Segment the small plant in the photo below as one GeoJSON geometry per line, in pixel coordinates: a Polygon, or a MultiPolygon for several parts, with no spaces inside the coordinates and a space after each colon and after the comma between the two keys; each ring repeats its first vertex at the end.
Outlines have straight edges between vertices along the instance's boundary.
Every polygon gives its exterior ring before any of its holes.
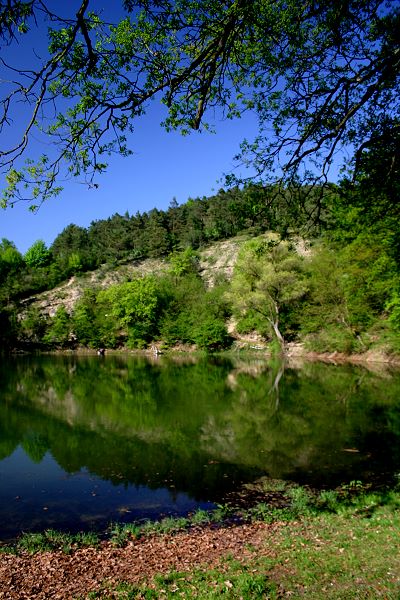
{"type": "Polygon", "coordinates": [[[293,512],[295,516],[299,516],[307,514],[310,510],[311,498],[309,492],[302,487],[298,486],[293,488],[288,491],[288,496],[290,499],[290,508],[293,512]]]}
{"type": "Polygon", "coordinates": [[[337,512],[339,507],[338,495],[336,491],[332,490],[323,490],[319,495],[317,499],[317,504],[316,502],[317,507],[332,512],[337,512]]]}
{"type": "Polygon", "coordinates": [[[271,514],[271,507],[264,503],[258,503],[255,507],[251,508],[248,512],[248,514],[251,520],[259,520],[268,522],[270,518],[271,514]]]}
{"type": "Polygon", "coordinates": [[[163,533],[168,533],[181,530],[187,527],[189,523],[189,519],[182,517],[166,517],[159,522],[160,531],[163,533]]]}
{"type": "Polygon", "coordinates": [[[253,520],[259,520],[263,521],[267,523],[282,522],[287,522],[297,518],[299,516],[297,512],[295,512],[289,508],[275,508],[263,503],[259,503],[254,507],[247,512],[247,516],[248,516],[253,520]]]}
{"type": "Polygon", "coordinates": [[[233,510],[231,507],[225,504],[217,504],[217,508],[212,512],[212,519],[214,522],[218,522],[223,521],[223,520],[232,516],[233,510]]]}
{"type": "Polygon", "coordinates": [[[71,552],[74,542],[74,538],[71,534],[59,532],[52,529],[50,529],[45,531],[44,535],[47,542],[50,546],[50,549],[54,550],[61,549],[64,553],[68,554],[71,552]]]}
{"type": "Polygon", "coordinates": [[[197,509],[190,518],[191,524],[196,525],[200,525],[209,523],[211,520],[211,515],[208,511],[201,509],[197,509]]]}
{"type": "Polygon", "coordinates": [[[111,543],[117,547],[121,547],[125,545],[131,538],[139,538],[141,534],[142,529],[139,524],[134,523],[126,524],[122,524],[116,523],[111,526],[111,543]]]}
{"type": "Polygon", "coordinates": [[[0,554],[16,554],[17,552],[17,550],[15,546],[5,545],[0,545],[0,554]]]}
{"type": "Polygon", "coordinates": [[[147,520],[141,527],[141,531],[143,535],[151,535],[156,533],[160,531],[159,528],[159,523],[157,520],[156,522],[149,520],[147,520]]]}
{"type": "Polygon", "coordinates": [[[99,542],[99,537],[97,533],[93,532],[80,532],[74,536],[74,540],[78,547],[94,547],[98,546],[99,542]]]}
{"type": "Polygon", "coordinates": [[[46,531],[43,533],[27,533],[22,535],[17,544],[18,550],[26,551],[32,553],[62,549],[68,553],[70,551],[71,543],[71,536],[68,534],[59,533],[51,529],[46,531]]]}
{"type": "Polygon", "coordinates": [[[182,517],[166,517],[160,521],[147,521],[141,528],[141,532],[145,535],[149,535],[159,533],[169,533],[173,532],[178,531],[187,527],[190,522],[188,518],[182,517]]]}
{"type": "Polygon", "coordinates": [[[262,480],[261,484],[263,492],[282,492],[286,490],[288,486],[287,482],[283,480],[279,479],[275,479],[266,477],[262,480]]]}
{"type": "Polygon", "coordinates": [[[342,484],[340,488],[340,492],[343,497],[348,498],[359,495],[362,492],[366,489],[361,480],[353,480],[346,484],[342,484]]]}
{"type": "Polygon", "coordinates": [[[47,550],[51,549],[49,545],[46,541],[45,536],[41,533],[24,533],[18,541],[17,545],[19,550],[26,551],[30,553],[34,553],[40,551],[47,550]]]}

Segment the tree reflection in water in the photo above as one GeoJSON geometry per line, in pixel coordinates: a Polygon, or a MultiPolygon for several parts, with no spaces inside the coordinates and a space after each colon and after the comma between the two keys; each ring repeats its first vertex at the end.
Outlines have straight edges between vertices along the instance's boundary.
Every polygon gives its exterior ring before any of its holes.
{"type": "Polygon", "coordinates": [[[298,368],[285,367],[282,362],[228,360],[223,358],[177,361],[161,356],[155,361],[129,356],[107,356],[100,360],[96,357],[61,356],[17,357],[3,360],[0,369],[0,457],[5,460],[20,446],[36,465],[50,454],[67,475],[83,471],[109,484],[114,491],[121,486],[145,486],[148,490],[171,489],[173,497],[182,492],[196,501],[217,500],[228,490],[260,474],[318,485],[335,485],[351,479],[368,480],[384,473],[388,478],[400,469],[400,373],[372,373],[360,367],[307,363],[298,368]]]}

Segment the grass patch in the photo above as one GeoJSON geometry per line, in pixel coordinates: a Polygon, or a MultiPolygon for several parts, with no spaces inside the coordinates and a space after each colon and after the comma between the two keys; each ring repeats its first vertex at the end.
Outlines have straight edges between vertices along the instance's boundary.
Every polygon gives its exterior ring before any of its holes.
{"type": "Polygon", "coordinates": [[[201,509],[196,510],[193,514],[188,517],[174,517],[170,516],[158,521],[147,521],[142,524],[137,523],[119,524],[114,524],[110,526],[110,539],[111,543],[119,547],[124,546],[130,539],[137,539],[144,536],[162,534],[173,533],[196,526],[204,526],[210,523],[223,523],[224,520],[234,515],[234,510],[230,507],[226,505],[218,505],[214,511],[208,511],[201,509]]]}
{"type": "Polygon", "coordinates": [[[398,599],[400,595],[400,514],[387,506],[376,509],[373,515],[367,518],[359,514],[324,514],[291,526],[281,530],[274,541],[275,563],[270,576],[293,597],[303,595],[308,598],[338,598],[355,599],[380,597],[398,599]]]}
{"type": "Polygon", "coordinates": [[[56,551],[60,550],[67,554],[76,549],[84,547],[94,547],[98,545],[99,541],[99,537],[94,532],[73,534],[60,532],[52,529],[48,529],[41,533],[25,533],[20,537],[15,546],[15,551],[23,551],[33,553],[47,551],[56,551]]]}
{"type": "Polygon", "coordinates": [[[178,531],[185,528],[189,525],[189,519],[182,517],[167,517],[159,521],[147,521],[141,528],[142,535],[161,534],[170,533],[178,531]]]}
{"type": "MultiPolygon", "coordinates": [[[[388,600],[398,600],[400,596],[400,526],[399,495],[395,493],[396,501],[385,504],[376,504],[373,512],[368,514],[358,510],[361,500],[339,512],[321,511],[312,513],[301,496],[300,506],[309,511],[302,518],[266,531],[264,546],[253,550],[250,557],[242,562],[225,557],[216,568],[204,569],[198,568],[188,572],[172,572],[157,576],[146,584],[135,586],[124,583],[112,589],[105,589],[93,598],[142,599],[165,598],[197,598],[202,600],[233,599],[280,599],[286,597],[292,598],[354,600],[384,598],[388,600]]],[[[324,495],[326,502],[330,505],[333,499],[324,495]]],[[[295,496],[295,503],[298,507],[299,496],[295,496]]],[[[363,504],[371,503],[372,497],[368,494],[368,502],[363,504]]]]}
{"type": "Polygon", "coordinates": [[[193,525],[204,525],[210,523],[212,519],[212,516],[210,512],[202,509],[198,509],[191,515],[190,520],[193,525]]]}
{"type": "Polygon", "coordinates": [[[117,523],[110,526],[110,540],[112,544],[118,547],[123,547],[129,540],[134,539],[138,539],[141,535],[141,528],[139,524],[133,523],[123,524],[117,523]]]}
{"type": "Polygon", "coordinates": [[[124,583],[118,585],[107,593],[107,590],[92,593],[88,598],[111,598],[119,600],[144,600],[182,598],[197,598],[203,600],[219,600],[221,596],[230,599],[259,599],[276,598],[276,584],[270,581],[265,574],[253,572],[245,566],[237,563],[221,571],[215,569],[205,570],[198,569],[190,573],[178,572],[174,571],[166,575],[157,575],[150,586],[142,585],[141,586],[124,583]]]}

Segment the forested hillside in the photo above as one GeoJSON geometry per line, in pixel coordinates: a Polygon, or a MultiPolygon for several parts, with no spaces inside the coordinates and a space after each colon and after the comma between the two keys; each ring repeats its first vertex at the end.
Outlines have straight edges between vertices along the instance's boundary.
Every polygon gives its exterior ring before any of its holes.
{"type": "Polygon", "coordinates": [[[387,353],[399,352],[400,314],[400,184],[400,76],[399,3],[380,0],[344,0],[340,2],[232,1],[122,1],[109,15],[106,4],[81,0],[78,11],[67,3],[62,14],[42,0],[1,3],[0,36],[8,50],[2,61],[4,88],[1,96],[3,145],[0,154],[4,182],[0,205],[5,208],[25,199],[33,210],[62,191],[65,179],[77,178],[95,189],[111,155],[129,156],[136,123],[146,114],[153,99],[162,106],[161,125],[168,131],[212,130],[220,119],[238,119],[247,112],[257,120],[257,133],[246,131],[233,162],[239,168],[225,177],[226,189],[209,198],[189,199],[183,206],[172,201],[167,211],[119,215],[93,222],[87,229],[70,224],[48,248],[40,239],[22,256],[11,241],[3,239],[0,246],[0,332],[2,348],[56,348],[86,346],[145,347],[155,342],[169,346],[185,342],[209,349],[230,347],[232,327],[240,333],[256,331],[280,350],[289,341],[298,341],[317,351],[363,352],[378,348],[387,353]],[[125,278],[92,279],[73,306],[58,302],[54,316],[27,298],[102,266],[102,272],[148,259],[166,260],[163,271],[138,275],[128,267],[125,278]],[[210,244],[240,235],[249,238],[240,250],[233,271],[213,282],[201,277],[198,254],[210,244]],[[45,47],[32,53],[31,34],[36,32],[45,47]],[[295,234],[312,252],[299,254],[295,234]],[[36,154],[36,140],[44,144],[44,153],[36,154]],[[29,59],[18,61],[23,47],[29,59]],[[338,184],[328,183],[333,174],[338,184]]]}
{"type": "Polygon", "coordinates": [[[289,341],[304,342],[306,348],[319,352],[364,352],[375,348],[390,354],[400,352],[400,235],[398,231],[397,182],[389,189],[379,189],[378,171],[369,165],[358,183],[347,181],[327,189],[299,187],[296,192],[252,185],[220,191],[214,197],[190,199],[182,206],[172,201],[167,211],[154,209],[148,213],[115,215],[106,220],[95,221],[87,229],[71,224],[60,233],[49,248],[40,239],[22,256],[11,241],[3,239],[0,245],[1,301],[1,348],[47,349],[87,347],[144,348],[155,343],[165,348],[184,343],[210,350],[229,347],[232,343],[232,322],[238,334],[256,332],[279,350],[289,341]],[[77,290],[73,302],[64,302],[60,291],[53,311],[34,301],[35,295],[69,281],[77,290]],[[228,251],[226,244],[215,250],[215,242],[238,237],[229,269],[216,269],[212,277],[213,265],[228,251]],[[214,243],[213,251],[206,250],[214,243]]]}

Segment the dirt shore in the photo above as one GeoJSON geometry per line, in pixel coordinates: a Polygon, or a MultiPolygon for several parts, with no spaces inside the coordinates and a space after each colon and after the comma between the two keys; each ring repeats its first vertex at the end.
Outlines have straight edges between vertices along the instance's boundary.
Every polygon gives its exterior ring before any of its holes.
{"type": "Polygon", "coordinates": [[[87,598],[90,592],[97,592],[97,598],[113,598],[111,590],[119,583],[124,582],[136,584],[146,582],[150,584],[156,574],[166,574],[172,570],[189,572],[198,567],[205,566],[223,569],[222,558],[229,556],[244,563],[254,554],[254,549],[258,552],[268,552],[268,540],[282,524],[269,525],[259,522],[225,527],[206,527],[165,535],[157,535],[130,541],[124,548],[117,548],[109,542],[102,542],[98,548],[86,548],[77,550],[68,555],[60,552],[43,552],[35,554],[23,553],[19,555],[7,554],[0,554],[0,598],[6,600],[47,600],[51,599],[66,600],[87,598]]]}

